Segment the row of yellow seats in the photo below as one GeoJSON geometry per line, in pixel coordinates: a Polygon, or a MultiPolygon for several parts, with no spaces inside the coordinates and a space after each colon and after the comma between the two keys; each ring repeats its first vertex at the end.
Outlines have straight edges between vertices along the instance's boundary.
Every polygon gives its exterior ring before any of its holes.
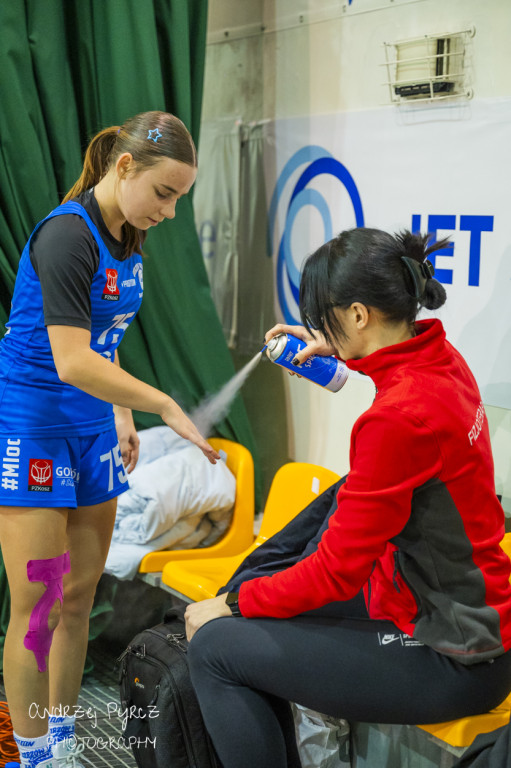
{"type": "MultiPolygon", "coordinates": [[[[163,583],[189,600],[198,601],[215,596],[218,590],[227,583],[238,567],[251,552],[281,529],[318,495],[339,479],[339,475],[320,466],[298,462],[286,464],[277,471],[268,494],[259,535],[254,539],[253,531],[254,515],[254,473],[252,457],[246,448],[234,442],[214,437],[210,442],[217,450],[225,452],[227,464],[237,479],[235,507],[230,529],[220,541],[206,549],[154,552],[143,558],[139,570],[142,574],[161,570],[163,583]]],[[[453,747],[468,747],[478,734],[489,732],[510,722],[511,693],[502,704],[490,712],[449,722],[417,726],[453,747]]],[[[501,545],[511,558],[511,534],[506,534],[501,545]]]]}

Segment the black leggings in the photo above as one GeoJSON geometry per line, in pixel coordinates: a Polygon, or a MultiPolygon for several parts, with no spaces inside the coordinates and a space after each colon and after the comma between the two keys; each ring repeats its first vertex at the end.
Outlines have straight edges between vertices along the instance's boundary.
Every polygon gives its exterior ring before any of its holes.
{"type": "Polygon", "coordinates": [[[224,768],[299,768],[300,762],[296,745],[290,701],[331,716],[362,722],[413,724],[440,722],[485,712],[502,702],[511,689],[511,651],[492,661],[465,666],[411,639],[389,622],[368,619],[360,596],[346,603],[335,603],[291,619],[251,619],[224,617],[209,622],[196,633],[189,646],[190,672],[206,725],[224,768]]]}

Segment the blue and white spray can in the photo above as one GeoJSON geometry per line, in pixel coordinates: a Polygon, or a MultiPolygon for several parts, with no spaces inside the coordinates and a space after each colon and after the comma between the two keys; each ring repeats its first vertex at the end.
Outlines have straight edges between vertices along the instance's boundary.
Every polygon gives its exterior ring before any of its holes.
{"type": "Polygon", "coordinates": [[[267,355],[271,361],[333,392],[339,391],[345,383],[348,377],[348,368],[343,362],[332,356],[326,356],[312,355],[302,364],[298,366],[293,365],[292,361],[296,356],[296,354],[305,348],[306,343],[290,334],[279,334],[269,341],[267,347],[267,355]]]}

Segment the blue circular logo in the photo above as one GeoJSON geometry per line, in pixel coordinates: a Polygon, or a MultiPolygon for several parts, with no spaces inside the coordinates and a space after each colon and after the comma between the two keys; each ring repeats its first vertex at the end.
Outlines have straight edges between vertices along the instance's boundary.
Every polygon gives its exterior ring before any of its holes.
{"type": "Polygon", "coordinates": [[[297,151],[285,165],[277,181],[270,205],[269,216],[269,253],[273,253],[273,244],[277,213],[287,182],[299,166],[305,166],[293,189],[288,202],[284,227],[277,252],[276,278],[279,304],[286,324],[295,324],[300,322],[298,309],[300,277],[301,273],[292,257],[291,240],[292,230],[298,213],[304,206],[311,206],[318,211],[322,221],[324,233],[323,242],[328,242],[333,236],[332,220],[327,202],[322,194],[316,189],[308,186],[311,181],[321,175],[327,174],[339,180],[348,194],[352,204],[357,227],[364,227],[364,218],[360,195],[353,179],[346,167],[321,146],[309,145],[297,151]]]}

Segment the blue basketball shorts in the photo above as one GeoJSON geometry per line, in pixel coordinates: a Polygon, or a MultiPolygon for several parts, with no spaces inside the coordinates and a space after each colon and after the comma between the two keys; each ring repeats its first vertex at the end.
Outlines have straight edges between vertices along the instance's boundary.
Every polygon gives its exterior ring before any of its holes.
{"type": "Polygon", "coordinates": [[[128,488],[128,480],[121,457],[116,430],[112,429],[93,436],[60,438],[44,437],[0,437],[0,506],[41,507],[66,507],[73,508],[97,504],[119,495],[128,488]]]}

